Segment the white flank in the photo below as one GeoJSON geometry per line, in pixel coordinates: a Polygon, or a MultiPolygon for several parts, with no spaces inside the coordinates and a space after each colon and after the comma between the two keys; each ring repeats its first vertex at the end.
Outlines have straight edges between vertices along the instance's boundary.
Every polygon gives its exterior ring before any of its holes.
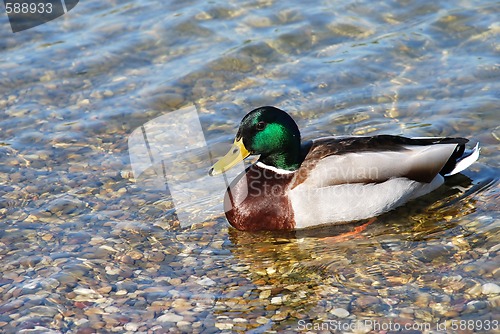
{"type": "Polygon", "coordinates": [[[403,204],[412,199],[426,194],[436,189],[444,182],[444,178],[438,174],[431,183],[421,183],[401,177],[390,179],[384,182],[367,184],[360,183],[344,184],[320,188],[310,187],[302,184],[291,190],[289,194],[294,213],[297,229],[310,227],[321,224],[346,222],[373,217],[403,204]]]}

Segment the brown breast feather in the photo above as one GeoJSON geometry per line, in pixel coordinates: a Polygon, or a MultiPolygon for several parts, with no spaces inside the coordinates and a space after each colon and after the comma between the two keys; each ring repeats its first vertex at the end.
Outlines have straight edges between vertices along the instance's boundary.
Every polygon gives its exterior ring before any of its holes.
{"type": "Polygon", "coordinates": [[[275,173],[269,170],[255,165],[251,165],[244,174],[238,176],[231,184],[227,190],[224,200],[224,206],[227,218],[231,225],[240,230],[252,231],[261,230],[293,230],[295,226],[294,216],[290,201],[287,195],[290,183],[294,174],[283,174],[275,173]]]}

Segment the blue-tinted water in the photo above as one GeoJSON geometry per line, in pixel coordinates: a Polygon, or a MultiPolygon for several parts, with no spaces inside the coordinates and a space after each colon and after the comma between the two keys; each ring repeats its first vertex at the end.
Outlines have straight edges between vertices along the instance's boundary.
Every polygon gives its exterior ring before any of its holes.
{"type": "MultiPolygon", "coordinates": [[[[423,333],[426,325],[452,333],[462,330],[451,326],[473,323],[467,330],[492,332],[499,319],[498,157],[499,129],[498,5],[487,1],[461,1],[447,4],[428,1],[343,2],[326,0],[318,3],[259,1],[234,2],[82,1],[65,16],[33,29],[12,34],[6,15],[0,15],[0,260],[0,330],[11,334],[24,330],[66,332],[188,332],[313,330],[354,331],[329,327],[333,324],[356,325],[357,332],[381,332],[374,322],[411,327],[423,333]],[[231,142],[241,118],[258,105],[277,105],[295,117],[305,139],[331,134],[400,134],[408,136],[462,136],[482,144],[480,161],[433,193],[383,216],[359,236],[342,239],[325,238],[339,233],[328,229],[297,236],[242,233],[229,228],[222,212],[189,228],[180,227],[170,196],[134,179],[126,141],[137,127],[189,104],[196,108],[209,145],[223,149],[231,142]]],[[[223,194],[198,194],[192,204],[192,216],[200,215],[202,204],[217,209],[223,194]]],[[[199,174],[205,173],[206,160],[199,162],[199,174]]],[[[175,131],[177,124],[166,125],[165,132],[175,131]]]]}

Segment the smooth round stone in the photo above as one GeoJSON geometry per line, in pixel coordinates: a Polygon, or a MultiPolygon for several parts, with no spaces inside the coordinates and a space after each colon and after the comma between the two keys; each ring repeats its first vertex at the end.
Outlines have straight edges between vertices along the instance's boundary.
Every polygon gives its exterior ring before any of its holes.
{"type": "Polygon", "coordinates": [[[111,266],[105,266],[106,274],[113,276],[117,275],[121,272],[120,268],[118,268],[111,266]]]}
{"type": "Polygon", "coordinates": [[[87,206],[88,204],[76,198],[68,196],[63,196],[65,197],[58,198],[50,202],[45,209],[49,211],[54,214],[58,214],[65,215],[74,213],[77,210],[81,210],[87,206]]]}
{"type": "Polygon", "coordinates": [[[498,284],[491,283],[487,283],[482,285],[482,293],[486,295],[495,294],[499,294],[500,292],[500,286],[496,285],[498,284]]]}
{"type": "Polygon", "coordinates": [[[59,313],[57,308],[48,306],[35,306],[31,308],[30,309],[30,314],[35,316],[46,317],[52,317],[59,313]]]}
{"type": "Polygon", "coordinates": [[[446,311],[443,315],[444,317],[449,318],[454,318],[460,315],[461,314],[457,311],[453,310],[448,310],[450,311],[446,311]]]}
{"type": "Polygon", "coordinates": [[[0,305],[0,313],[9,313],[14,310],[20,308],[24,303],[24,301],[20,299],[16,299],[2,305],[0,305]]]}
{"type": "Polygon", "coordinates": [[[107,249],[100,247],[94,247],[96,248],[91,248],[87,254],[87,258],[90,259],[108,259],[112,253],[107,249]]]}
{"type": "Polygon", "coordinates": [[[97,292],[99,292],[101,294],[107,294],[114,288],[110,285],[107,285],[102,287],[98,289],[97,288],[97,292]]]}
{"type": "Polygon", "coordinates": [[[216,282],[212,280],[212,279],[208,277],[205,277],[197,281],[197,283],[203,286],[212,286],[216,285],[216,282]]]}
{"type": "Polygon", "coordinates": [[[431,299],[431,295],[425,292],[418,294],[414,304],[420,307],[427,307],[432,298],[431,299]]]}
{"type": "Polygon", "coordinates": [[[271,300],[271,304],[276,305],[280,305],[284,302],[283,301],[282,297],[278,296],[276,297],[272,297],[271,300]]]}
{"type": "Polygon", "coordinates": [[[163,253],[159,252],[153,252],[149,254],[148,255],[148,261],[157,262],[161,262],[163,261],[165,257],[163,253]]]}
{"type": "Polygon", "coordinates": [[[148,292],[142,293],[142,295],[148,302],[152,302],[158,300],[160,300],[164,298],[168,295],[168,292],[166,291],[163,291],[159,292],[148,292]]]}
{"type": "Polygon", "coordinates": [[[110,306],[109,306],[104,309],[106,311],[104,312],[111,313],[119,313],[120,311],[121,310],[117,307],[112,305],[110,306]]]}
{"type": "Polygon", "coordinates": [[[157,318],[157,321],[160,322],[172,322],[176,323],[183,320],[185,318],[182,316],[178,315],[174,313],[167,313],[157,318]]]}
{"type": "Polygon", "coordinates": [[[345,309],[343,308],[335,308],[331,310],[330,313],[338,317],[339,318],[344,318],[348,317],[350,313],[345,309]]]}
{"type": "Polygon", "coordinates": [[[175,312],[183,313],[184,311],[192,309],[193,307],[189,301],[181,298],[177,299],[172,302],[172,307],[177,311],[175,312]]]}
{"type": "Polygon", "coordinates": [[[489,302],[490,302],[490,303],[493,307],[498,308],[500,307],[500,296],[496,296],[492,298],[491,298],[489,302]]]}
{"type": "Polygon", "coordinates": [[[356,304],[363,309],[380,303],[380,299],[374,296],[361,296],[356,300],[356,304]]]}
{"type": "Polygon", "coordinates": [[[87,275],[89,273],[90,269],[90,268],[82,264],[69,264],[71,265],[66,265],[63,267],[64,273],[71,275],[69,276],[74,276],[73,279],[75,280],[82,277],[87,275]]]}
{"type": "Polygon", "coordinates": [[[416,318],[419,319],[420,319],[426,322],[431,322],[432,320],[432,314],[429,312],[424,310],[417,309],[414,313],[416,318]]]}
{"type": "Polygon", "coordinates": [[[38,256],[28,256],[20,259],[19,262],[22,266],[27,267],[33,267],[37,264],[42,260],[42,257],[38,256]]]}
{"type": "Polygon", "coordinates": [[[124,328],[125,330],[134,332],[138,330],[139,326],[139,324],[137,323],[128,323],[124,325],[124,328]]]}
{"type": "Polygon", "coordinates": [[[235,326],[231,323],[215,323],[215,327],[216,327],[220,330],[229,330],[233,329],[233,326],[235,326]]]}
{"type": "Polygon", "coordinates": [[[262,324],[267,324],[269,321],[269,319],[265,317],[261,316],[259,316],[256,320],[257,323],[262,324]]]}
{"type": "Polygon", "coordinates": [[[271,290],[269,289],[267,290],[265,290],[260,293],[259,296],[260,299],[265,299],[269,298],[271,294],[271,290]]]}
{"type": "Polygon", "coordinates": [[[94,328],[90,327],[82,327],[84,328],[79,328],[76,333],[79,334],[94,334],[95,332],[94,328]]]}
{"type": "Polygon", "coordinates": [[[176,323],[177,327],[184,331],[189,331],[192,325],[191,326],[191,322],[183,320],[180,321],[176,323]]]}
{"type": "Polygon", "coordinates": [[[472,296],[478,296],[482,291],[482,286],[479,284],[477,284],[471,288],[468,291],[467,289],[467,293],[471,295],[472,296]]]}
{"type": "Polygon", "coordinates": [[[129,293],[134,292],[137,290],[137,284],[133,282],[120,282],[122,283],[118,283],[117,286],[120,290],[125,290],[129,293]]]}
{"type": "Polygon", "coordinates": [[[271,318],[271,320],[276,321],[281,321],[287,318],[287,312],[282,312],[274,314],[271,318]]]}
{"type": "Polygon", "coordinates": [[[53,278],[47,278],[40,282],[40,284],[43,288],[48,289],[53,289],[57,288],[60,284],[61,283],[57,280],[53,278]]]}
{"type": "Polygon", "coordinates": [[[97,330],[99,330],[105,327],[106,323],[102,321],[92,321],[91,324],[91,328],[97,330]]]}
{"type": "Polygon", "coordinates": [[[485,301],[481,301],[475,300],[475,301],[468,302],[466,307],[468,311],[476,312],[476,311],[480,310],[485,309],[488,307],[488,303],[485,301]]]}
{"type": "Polygon", "coordinates": [[[233,321],[235,323],[247,323],[248,321],[247,319],[241,318],[234,318],[233,321]]]}
{"type": "Polygon", "coordinates": [[[181,284],[182,284],[182,280],[179,278],[173,278],[169,280],[169,283],[175,286],[177,286],[181,284]]]}
{"type": "Polygon", "coordinates": [[[120,296],[126,295],[128,292],[124,289],[120,290],[118,290],[115,294],[115,295],[120,296]]]}

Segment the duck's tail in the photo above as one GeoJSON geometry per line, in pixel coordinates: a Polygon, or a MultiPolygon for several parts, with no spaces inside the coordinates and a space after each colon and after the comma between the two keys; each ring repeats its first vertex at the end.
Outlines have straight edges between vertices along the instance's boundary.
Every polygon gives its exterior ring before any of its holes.
{"type": "Polygon", "coordinates": [[[477,143],[475,147],[471,150],[465,150],[465,144],[459,144],[456,149],[440,172],[441,175],[446,176],[450,176],[458,173],[462,171],[474,163],[478,159],[480,151],[479,143],[477,143]]]}

